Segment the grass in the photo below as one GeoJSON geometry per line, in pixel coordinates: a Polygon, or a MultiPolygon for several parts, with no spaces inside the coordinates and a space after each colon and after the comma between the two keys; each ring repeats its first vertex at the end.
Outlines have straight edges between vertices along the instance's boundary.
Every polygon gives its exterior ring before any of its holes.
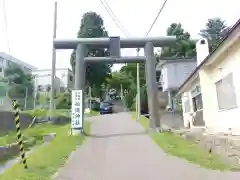
{"type": "Polygon", "coordinates": [[[91,116],[95,116],[99,115],[99,112],[97,111],[91,110],[90,115],[91,116]]]}
{"type": "MultiPolygon", "coordinates": [[[[76,146],[82,143],[85,137],[73,136],[69,136],[70,125],[60,126],[52,127],[52,132],[56,132],[56,137],[51,143],[46,146],[42,147],[38,149],[30,155],[27,159],[28,169],[24,171],[22,164],[18,163],[11,168],[6,171],[3,175],[0,175],[0,180],[41,180],[50,180],[54,173],[57,172],[58,168],[62,166],[66,161],[71,152],[75,150],[76,146]]],[[[89,132],[90,128],[89,122],[85,122],[85,128],[86,132],[89,132]]]]}
{"type": "MultiPolygon", "coordinates": [[[[40,125],[36,125],[32,128],[29,128],[22,130],[22,135],[23,133],[24,140],[26,140],[33,137],[37,139],[41,138],[43,134],[48,134],[46,133],[54,132],[57,127],[58,129],[58,125],[44,124],[40,125]]],[[[6,134],[4,134],[1,136],[0,137],[0,146],[3,145],[5,145],[16,142],[17,140],[15,131],[11,131],[6,134]]],[[[41,117],[48,114],[49,112],[50,111],[36,109],[38,110],[25,111],[22,113],[33,115],[31,116],[41,117]]],[[[65,109],[61,110],[58,110],[54,111],[54,114],[58,116],[68,116],[68,115],[70,112],[70,110],[66,110],[65,109]]],[[[93,110],[90,112],[90,116],[94,116],[99,115],[99,112],[93,110]]]]}
{"type": "MultiPolygon", "coordinates": [[[[165,132],[161,133],[151,133],[151,136],[154,142],[160,146],[165,152],[171,155],[179,157],[188,160],[188,161],[199,165],[202,167],[211,169],[224,170],[233,170],[233,168],[226,164],[220,156],[213,154],[209,154],[208,151],[199,146],[196,142],[187,141],[180,136],[169,132],[165,132]]],[[[140,122],[144,128],[149,129],[149,125],[148,120],[146,117],[142,116],[141,115],[140,122]]],[[[136,117],[135,113],[133,113],[133,116],[136,117]]]]}
{"type": "MultiPolygon", "coordinates": [[[[35,117],[39,117],[50,116],[50,111],[45,109],[34,109],[36,110],[31,110],[23,111],[20,113],[27,114],[28,114],[34,117],[35,115],[35,117]]],[[[53,114],[55,116],[63,116],[70,117],[70,114],[71,110],[67,109],[58,109],[54,111],[53,114]]]]}
{"type": "MultiPolygon", "coordinates": [[[[40,125],[36,125],[32,128],[29,128],[22,130],[23,138],[25,140],[32,138],[34,138],[38,140],[45,134],[47,134],[56,131],[57,127],[58,128],[60,127],[57,125],[46,124],[42,124],[40,125]]],[[[15,130],[10,132],[0,137],[0,145],[6,145],[12,143],[17,142],[17,138],[15,130]]]]}

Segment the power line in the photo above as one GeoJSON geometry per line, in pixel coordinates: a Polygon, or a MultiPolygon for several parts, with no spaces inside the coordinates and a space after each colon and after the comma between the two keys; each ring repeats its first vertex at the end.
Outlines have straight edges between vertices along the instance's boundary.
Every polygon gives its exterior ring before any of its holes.
{"type": "Polygon", "coordinates": [[[7,35],[7,40],[8,50],[10,54],[10,42],[8,30],[8,24],[7,20],[6,9],[5,0],[3,0],[2,5],[3,3],[3,16],[4,14],[5,27],[7,35]]]}
{"type": "Polygon", "coordinates": [[[150,28],[146,34],[146,36],[148,36],[156,22],[159,16],[163,10],[168,0],[165,0],[158,13],[150,27],[150,28]]]}
{"type": "Polygon", "coordinates": [[[124,26],[123,26],[114,13],[111,8],[106,1],[107,0],[100,0],[101,3],[107,12],[118,27],[124,34],[126,36],[130,36],[130,34],[124,26]]]}

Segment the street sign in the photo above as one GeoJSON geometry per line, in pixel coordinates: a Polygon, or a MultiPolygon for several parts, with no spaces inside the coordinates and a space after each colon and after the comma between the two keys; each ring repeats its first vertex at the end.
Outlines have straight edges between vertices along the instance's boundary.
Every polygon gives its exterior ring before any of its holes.
{"type": "Polygon", "coordinates": [[[81,90],[72,90],[72,114],[71,123],[72,129],[76,129],[83,128],[83,103],[82,105],[83,91],[81,90]]]}

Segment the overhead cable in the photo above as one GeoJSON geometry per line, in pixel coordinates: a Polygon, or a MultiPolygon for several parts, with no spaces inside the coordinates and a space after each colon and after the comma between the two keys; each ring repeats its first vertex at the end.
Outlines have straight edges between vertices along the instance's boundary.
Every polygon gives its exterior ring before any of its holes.
{"type": "Polygon", "coordinates": [[[101,3],[109,15],[118,27],[123,33],[124,35],[128,37],[128,36],[132,36],[131,35],[128,31],[122,24],[118,19],[113,11],[106,1],[107,0],[100,0],[101,3]]]}
{"type": "Polygon", "coordinates": [[[3,0],[2,4],[3,6],[3,14],[5,23],[5,27],[7,35],[7,39],[8,53],[10,53],[10,49],[11,51],[10,46],[10,42],[8,30],[8,25],[6,11],[6,7],[5,0],[3,0]]]}
{"type": "Polygon", "coordinates": [[[146,36],[148,36],[155,24],[158,18],[162,12],[168,0],[165,0],[158,13],[150,27],[146,34],[146,36]]]}

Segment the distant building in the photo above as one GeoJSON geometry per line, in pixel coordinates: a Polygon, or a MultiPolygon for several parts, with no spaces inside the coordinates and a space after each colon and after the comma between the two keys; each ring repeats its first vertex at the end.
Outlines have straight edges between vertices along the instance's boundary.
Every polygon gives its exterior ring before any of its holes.
{"type": "Polygon", "coordinates": [[[29,64],[14,57],[10,55],[3,52],[0,52],[0,77],[4,77],[4,71],[8,68],[12,67],[16,67],[16,66],[20,68],[25,72],[29,73],[33,73],[32,72],[37,70],[37,68],[29,64]]]}
{"type": "MultiPolygon", "coordinates": [[[[35,86],[34,85],[35,91],[36,93],[36,91],[41,92],[46,92],[50,91],[51,87],[51,74],[39,74],[41,75],[35,74],[34,78],[34,82],[35,86]]],[[[53,88],[57,91],[55,92],[59,92],[61,91],[60,87],[61,89],[61,82],[60,78],[56,77],[55,78],[55,88],[53,88]]]]}
{"type": "MultiPolygon", "coordinates": [[[[56,91],[59,92],[63,92],[69,89],[72,89],[73,87],[73,74],[71,70],[67,68],[58,68],[60,69],[56,69],[55,88],[56,91]]],[[[37,70],[33,72],[33,73],[35,77],[34,84],[35,82],[35,88],[36,88],[41,91],[47,91],[47,87],[51,87],[51,76],[52,70],[50,69],[43,69],[41,70],[37,70]]]]}
{"type": "Polygon", "coordinates": [[[174,107],[173,98],[176,92],[181,85],[189,76],[197,66],[196,59],[186,59],[188,58],[180,59],[175,59],[171,58],[173,59],[166,59],[162,60],[157,64],[156,68],[157,74],[159,74],[158,87],[160,91],[169,93],[168,94],[168,108],[173,110],[177,108],[178,107],[174,107]],[[161,73],[157,73],[159,72],[161,72],[161,73]]]}
{"type": "MultiPolygon", "coordinates": [[[[6,77],[5,74],[5,70],[9,68],[13,68],[17,67],[21,69],[27,74],[32,74],[33,71],[37,70],[37,68],[31,65],[12,56],[6,53],[2,52],[0,52],[0,77],[2,78],[6,77]]],[[[12,108],[12,99],[8,97],[8,93],[9,89],[15,84],[8,85],[10,84],[6,82],[0,82],[0,110],[11,110],[12,108]]],[[[29,108],[32,107],[33,103],[33,97],[29,97],[29,95],[26,99],[23,97],[15,97],[14,99],[18,101],[22,106],[23,107],[29,108]]],[[[27,97],[27,90],[26,92],[25,91],[27,97]]]]}

